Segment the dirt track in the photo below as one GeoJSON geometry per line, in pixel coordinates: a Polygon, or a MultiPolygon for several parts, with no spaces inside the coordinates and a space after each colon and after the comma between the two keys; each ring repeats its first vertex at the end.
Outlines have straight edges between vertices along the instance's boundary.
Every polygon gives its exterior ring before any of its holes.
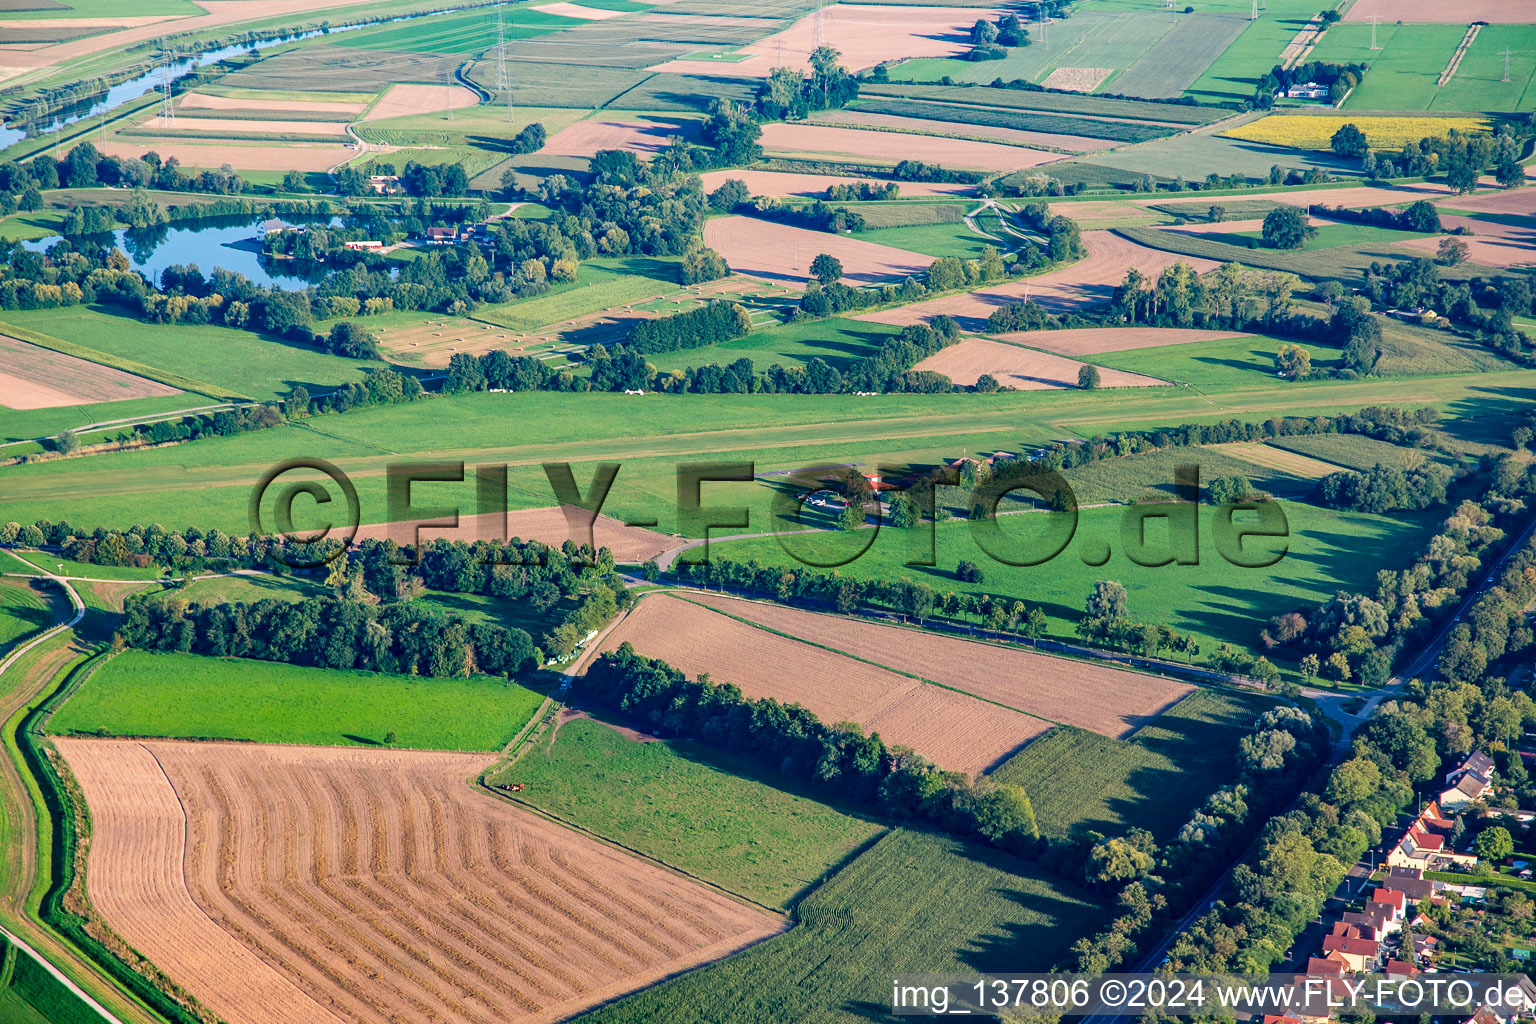
{"type": "Polygon", "coordinates": [[[778,630],[993,700],[1056,721],[1074,725],[1114,737],[1124,737],[1191,692],[1193,686],[1172,680],[1120,670],[1111,666],[1033,653],[936,634],[923,634],[851,618],[811,612],[775,604],[699,594],[694,599],[778,630]]]}
{"type": "MultiPolygon", "coordinates": [[[[955,384],[974,385],[982,374],[991,374],[1002,386],[1019,390],[1038,390],[1077,387],[1078,374],[1084,363],[1059,355],[981,338],[968,338],[919,362],[913,369],[934,371],[947,375],[955,384]]],[[[1100,369],[1100,386],[1105,387],[1139,387],[1160,385],[1168,382],[1151,377],[1106,367],[1100,369]]]]}
{"type": "Polygon", "coordinates": [[[1163,269],[1181,261],[1203,273],[1218,266],[1214,261],[1178,255],[1142,246],[1108,231],[1088,231],[1081,235],[1090,255],[1079,262],[1039,276],[1006,283],[971,292],[929,300],[887,310],[860,315],[856,319],[902,326],[925,322],[942,313],[956,319],[965,330],[983,330],[991,311],[1011,303],[1032,300],[1054,312],[1107,302],[1133,266],[1154,279],[1163,269]]]}
{"type": "MultiPolygon", "coordinates": [[[[801,704],[827,723],[853,721],[892,744],[910,747],[946,769],[980,774],[1050,727],[1049,722],[875,666],[814,645],[762,630],[677,597],[661,594],[647,597],[605,640],[601,649],[609,652],[628,640],[639,654],[661,658],[692,677],[708,673],[714,682],[738,684],[747,696],[801,704]]],[[[733,616],[756,617],[758,606],[747,602],[703,596],[713,606],[728,608],[733,616]]],[[[898,643],[911,642],[907,634],[895,634],[898,643]]],[[[790,625],[820,626],[798,620],[790,625]]],[[[829,620],[838,628],[844,620],[829,620]]],[[[816,642],[838,644],[837,639],[816,642]]]]}
{"type": "Polygon", "coordinates": [[[87,881],[96,907],[115,930],[230,1024],[313,1024],[317,1022],[552,1021],[782,930],[783,921],[470,788],[464,781],[485,766],[485,757],[442,753],[155,741],[60,739],[57,743],[81,783],[94,822],[87,881]]]}

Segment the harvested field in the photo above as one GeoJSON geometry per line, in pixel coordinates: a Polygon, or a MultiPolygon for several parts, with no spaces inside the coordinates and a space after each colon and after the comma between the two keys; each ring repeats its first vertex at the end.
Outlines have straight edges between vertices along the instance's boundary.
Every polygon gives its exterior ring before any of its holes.
{"type": "MultiPolygon", "coordinates": [[[[630,526],[600,514],[592,525],[593,541],[599,548],[608,547],[620,563],[645,562],[680,542],[676,538],[639,527],[630,526]]],[[[579,537],[560,507],[555,507],[510,511],[506,518],[506,537],[538,541],[558,549],[568,537],[585,544],[584,535],[579,537]]],[[[495,516],[463,515],[457,528],[447,529],[432,527],[425,528],[422,536],[428,540],[439,538],[470,541],[502,537],[495,516]]],[[[391,536],[401,539],[412,536],[414,521],[397,524],[370,524],[359,527],[357,539],[384,539],[391,536]]],[[[578,510],[576,516],[577,527],[586,522],[588,513],[578,510]]]]}
{"type": "Polygon", "coordinates": [[[193,92],[183,96],[179,101],[179,108],[245,111],[266,111],[323,114],[360,114],[366,108],[366,104],[334,101],[285,100],[279,99],[259,99],[202,94],[193,92]]]}
{"type": "Polygon", "coordinates": [[[860,125],[942,135],[979,136],[1026,146],[1047,147],[1074,153],[1099,151],[1116,145],[1113,141],[1086,137],[969,123],[962,123],[854,110],[835,110],[816,113],[818,123],[860,125]]]}
{"type": "MultiPolygon", "coordinates": [[[[1077,387],[1078,373],[1085,363],[1059,355],[983,338],[969,338],[945,348],[917,364],[913,370],[928,370],[946,374],[955,384],[974,385],[983,374],[992,375],[1003,387],[1021,390],[1041,390],[1077,387]]],[[[1138,387],[1162,385],[1168,382],[1150,377],[1105,367],[1100,369],[1100,387],[1138,387]]]]}
{"type": "Polygon", "coordinates": [[[773,67],[784,65],[804,71],[809,69],[809,55],[817,44],[818,28],[822,41],[841,52],[841,63],[851,71],[859,71],[888,60],[903,57],[953,57],[971,50],[969,30],[978,19],[995,20],[1002,12],[990,8],[860,5],[834,5],[821,11],[818,25],[816,15],[807,15],[783,31],[740,49],[750,56],[740,61],[673,60],[659,65],[653,70],[679,73],[766,77],[773,67]]]}
{"type": "Polygon", "coordinates": [[[585,20],[603,20],[621,16],[627,12],[616,10],[607,10],[582,6],[576,3],[562,2],[535,5],[532,9],[549,14],[585,20]]]}
{"type": "Polygon", "coordinates": [[[1059,154],[1006,145],[912,134],[776,122],[763,124],[761,142],[766,152],[775,155],[809,156],[838,159],[851,158],[870,164],[893,165],[905,159],[914,159],[955,168],[1001,171],[1021,169],[1062,158],[1059,154]]]}
{"type": "MultiPolygon", "coordinates": [[[[1408,184],[1266,192],[1256,192],[1251,196],[1213,198],[1196,194],[1169,198],[1151,197],[1134,201],[1142,205],[1173,205],[1194,204],[1215,205],[1247,199],[1270,199],[1281,203],[1303,207],[1316,204],[1350,208],[1404,205],[1421,199],[1436,200],[1452,196],[1452,190],[1442,183],[1420,182],[1408,184]]],[[[1070,215],[1068,204],[1061,204],[1060,209],[1070,215]]],[[[1457,199],[1458,209],[1463,200],[1457,199]]]]}
{"type": "Polygon", "coordinates": [[[108,139],[95,142],[97,149],[105,156],[138,157],[149,151],[157,152],[162,158],[175,157],[183,167],[198,169],[218,169],[226,163],[238,170],[299,171],[326,171],[355,153],[342,143],[200,143],[174,139],[145,137],[130,140],[108,139]]]}
{"type": "Polygon", "coordinates": [[[1120,738],[1135,731],[1197,688],[1174,680],[1124,671],[1110,666],[1072,660],[932,633],[922,633],[852,618],[812,612],[766,602],[753,602],[710,594],[690,594],[691,599],[766,626],[902,672],[911,673],[1044,718],[1120,738]]]}
{"type": "Polygon", "coordinates": [[[928,300],[892,309],[863,314],[853,318],[901,326],[924,322],[941,313],[955,318],[964,330],[982,331],[992,311],[1007,304],[1031,299],[1052,311],[1070,310],[1107,301],[1132,267],[1153,277],[1169,266],[1183,261],[1202,273],[1217,267],[1216,261],[1178,255],[1142,246],[1120,235],[1105,231],[1088,231],[1081,235],[1090,252],[1084,260],[1045,274],[968,293],[928,300]]]}
{"type": "Polygon", "coordinates": [[[1205,446],[1210,450],[1214,450],[1272,469],[1305,479],[1319,479],[1340,470],[1338,466],[1297,453],[1275,448],[1263,442],[1237,442],[1205,446]]]}
{"type": "Polygon", "coordinates": [[[476,105],[480,99],[473,91],[459,85],[407,84],[394,84],[368,112],[364,120],[372,121],[404,116],[444,112],[449,109],[460,109],[476,105]]]}
{"type": "MultiPolygon", "coordinates": [[[[775,634],[670,594],[649,595],[608,635],[597,652],[612,651],[628,640],[639,654],[661,658],[692,677],[708,672],[714,681],[735,683],[750,698],[773,698],[785,703],[799,703],[827,723],[854,721],[870,733],[878,732],[887,743],[910,747],[947,769],[979,774],[1002,762],[1026,742],[1049,729],[1051,722],[847,657],[807,642],[775,634]]],[[[731,600],[731,614],[756,613],[758,605],[731,600]]]]}
{"type": "Polygon", "coordinates": [[[227,134],[233,137],[252,134],[338,136],[344,135],[342,123],[333,121],[257,120],[193,117],[178,118],[169,124],[157,116],[139,126],[143,130],[166,133],[170,135],[185,131],[227,134]]]}
{"type": "Polygon", "coordinates": [[[1479,21],[1495,24],[1536,24],[1536,7],[1525,0],[1465,0],[1449,6],[1441,0],[1357,0],[1342,20],[1368,22],[1377,15],[1385,22],[1431,23],[1435,22],[1464,24],[1479,21]]]}
{"type": "Polygon", "coordinates": [[[1004,333],[995,336],[1001,339],[1071,357],[1076,357],[1246,336],[1244,333],[1183,328],[1136,327],[1119,328],[1088,328],[1004,333]]]}
{"type": "Polygon", "coordinates": [[[864,284],[922,274],[933,261],[930,256],[844,236],[739,216],[728,216],[709,219],[704,226],[704,242],[723,256],[734,271],[771,281],[804,281],[810,279],[809,266],[818,253],[827,253],[838,259],[844,267],[844,282],[864,284]]]}
{"type": "MultiPolygon", "coordinates": [[[[716,189],[729,178],[744,181],[751,194],[778,197],[824,197],[828,188],[833,185],[851,185],[876,179],[770,171],[739,170],[706,171],[700,178],[707,193],[716,189]]],[[[901,197],[968,195],[974,192],[974,186],[963,183],[942,183],[898,182],[901,197]]]]}
{"type": "Polygon", "coordinates": [[[83,788],[93,822],[86,878],[96,908],[115,930],[229,1024],[311,1024],[318,1021],[553,1021],[782,931],[784,921],[468,787],[466,781],[490,763],[480,755],[217,743],[61,739],[56,741],[83,788]]]}
{"type": "MultiPolygon", "coordinates": [[[[1470,236],[1459,236],[1459,240],[1468,245],[1470,262],[1490,267],[1507,268],[1536,264],[1536,220],[1522,226],[1461,216],[1441,214],[1441,223],[1446,228],[1466,227],[1474,233],[1470,236]]],[[[1434,254],[1445,236],[1431,236],[1400,242],[1401,247],[1430,255],[1434,254]]]]}
{"type": "Polygon", "coordinates": [[[597,120],[580,121],[560,131],[548,139],[540,154],[591,157],[601,150],[618,149],[647,154],[659,152],[665,148],[672,137],[695,138],[699,131],[699,122],[691,119],[656,119],[642,122],[597,120]]]}
{"type": "Polygon", "coordinates": [[[1116,69],[1110,68],[1070,67],[1059,67],[1052,71],[1040,84],[1046,88],[1090,93],[1116,69]]]}
{"type": "MultiPolygon", "coordinates": [[[[1536,187],[1527,186],[1522,188],[1461,196],[1448,196],[1435,205],[1445,208],[1483,213],[1531,217],[1536,218],[1536,187]]],[[[1531,172],[1528,168],[1527,175],[1529,180],[1531,172]]]]}
{"type": "Polygon", "coordinates": [[[69,406],[180,394],[179,390],[126,372],[8,337],[0,336],[0,400],[0,406],[20,410],[69,406]]]}

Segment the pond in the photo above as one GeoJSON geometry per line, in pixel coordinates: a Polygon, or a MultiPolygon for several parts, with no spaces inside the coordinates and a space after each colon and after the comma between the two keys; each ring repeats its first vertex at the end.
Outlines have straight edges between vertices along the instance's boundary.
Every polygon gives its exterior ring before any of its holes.
{"type": "MultiPolygon", "coordinates": [[[[303,261],[273,259],[262,254],[255,227],[263,218],[244,216],[211,218],[179,224],[162,225],[146,228],[121,228],[111,233],[112,242],[128,256],[133,269],[141,272],[154,283],[168,266],[195,264],[205,275],[220,267],[243,275],[261,286],[299,287],[322,280],[331,268],[303,261]]],[[[286,226],[339,225],[339,218],[294,218],[277,218],[286,226]]],[[[27,250],[43,252],[58,242],[58,238],[50,237],[21,243],[27,250]]],[[[108,235],[91,235],[88,239],[108,245],[108,235]]]]}

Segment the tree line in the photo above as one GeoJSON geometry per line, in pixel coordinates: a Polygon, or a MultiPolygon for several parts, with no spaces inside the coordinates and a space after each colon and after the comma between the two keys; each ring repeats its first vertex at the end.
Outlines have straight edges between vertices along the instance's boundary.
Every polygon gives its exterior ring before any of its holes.
{"type": "Polygon", "coordinates": [[[1378,463],[1363,472],[1344,470],[1332,473],[1322,479],[1318,486],[1319,501],[1329,507],[1351,511],[1377,514],[1402,510],[1422,510],[1445,502],[1452,475],[1446,467],[1431,463],[1405,469],[1378,463]]]}
{"type": "Polygon", "coordinates": [[[621,343],[624,348],[643,355],[662,353],[711,345],[744,337],[751,331],[751,321],[746,309],[738,303],[715,300],[695,309],[637,323],[621,343]]]}
{"type": "Polygon", "coordinates": [[[618,650],[604,655],[570,684],[573,697],[607,706],[663,735],[687,737],[757,761],[783,775],[810,783],[837,797],[869,806],[891,817],[923,823],[1021,855],[1034,855],[1039,849],[1039,831],[1026,790],[1017,785],[970,781],[964,773],[946,772],[907,748],[888,748],[877,734],[866,735],[853,724],[827,725],[800,705],[784,705],[773,699],[748,700],[734,683],[714,684],[706,675],[692,680],[663,661],[639,656],[627,640],[618,650]]]}
{"type": "Polygon", "coordinates": [[[487,623],[470,623],[459,617],[406,603],[375,607],[362,602],[325,597],[292,602],[271,598],[252,603],[230,602],[206,606],[177,600],[130,600],[115,636],[125,645],[149,651],[193,653],[206,656],[247,658],[335,669],[355,669],[432,677],[462,677],[473,673],[506,677],[538,665],[541,659],[528,632],[487,623]]]}

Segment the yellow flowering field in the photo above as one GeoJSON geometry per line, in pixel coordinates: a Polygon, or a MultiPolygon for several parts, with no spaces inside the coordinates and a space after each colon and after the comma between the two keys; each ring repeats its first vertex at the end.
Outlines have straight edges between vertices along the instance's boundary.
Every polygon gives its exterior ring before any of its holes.
{"type": "Polygon", "coordinates": [[[1221,132],[1226,137],[1292,148],[1328,151],[1333,134],[1344,124],[1354,124],[1365,134],[1372,150],[1399,150],[1404,142],[1416,142],[1424,137],[1446,135],[1452,127],[1464,133],[1484,133],[1492,131],[1492,120],[1485,117],[1423,117],[1278,114],[1221,132]]]}

